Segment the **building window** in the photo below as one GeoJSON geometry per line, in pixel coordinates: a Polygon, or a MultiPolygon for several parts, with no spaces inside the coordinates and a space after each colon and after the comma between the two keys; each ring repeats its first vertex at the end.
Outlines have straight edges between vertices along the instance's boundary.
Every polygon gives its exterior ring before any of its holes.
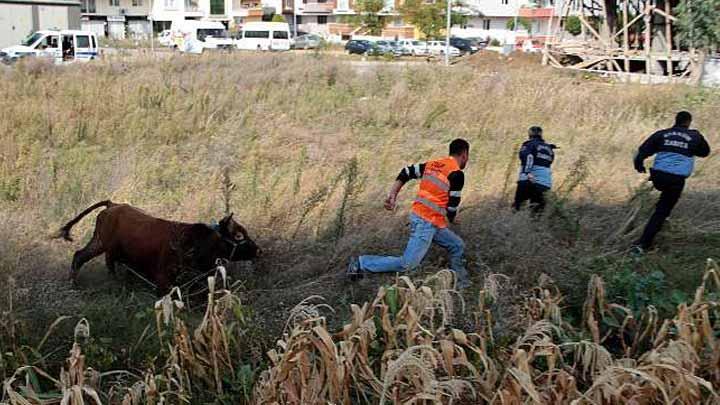
{"type": "Polygon", "coordinates": [[[225,13],[225,4],[224,0],[210,0],[210,14],[213,15],[224,15],[225,13]]]}
{"type": "Polygon", "coordinates": [[[321,25],[327,24],[327,16],[321,15],[319,16],[317,16],[317,23],[321,25]]]}
{"type": "Polygon", "coordinates": [[[296,15],[296,22],[298,25],[302,24],[302,16],[300,15],[296,15]]]}
{"type": "Polygon", "coordinates": [[[96,4],[95,0],[82,0],[81,5],[81,12],[84,13],[96,13],[96,4]]]}
{"type": "Polygon", "coordinates": [[[119,7],[119,0],[109,0],[109,5],[112,7],[119,7]]]}
{"type": "Polygon", "coordinates": [[[507,5],[509,4],[509,0],[501,0],[501,2],[503,5],[507,5]]]}
{"type": "Polygon", "coordinates": [[[491,24],[491,20],[487,19],[484,19],[482,22],[484,31],[485,30],[490,30],[491,24]]]}
{"type": "Polygon", "coordinates": [[[132,0],[132,6],[135,7],[142,7],[143,5],[143,0],[132,0]]]}

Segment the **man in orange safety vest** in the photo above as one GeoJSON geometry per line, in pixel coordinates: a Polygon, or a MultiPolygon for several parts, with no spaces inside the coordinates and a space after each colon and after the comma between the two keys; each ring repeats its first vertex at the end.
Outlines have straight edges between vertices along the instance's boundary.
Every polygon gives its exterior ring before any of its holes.
{"type": "Polygon", "coordinates": [[[411,224],[411,235],[403,256],[374,256],[366,255],[352,258],[347,270],[347,275],[353,279],[365,273],[402,272],[415,270],[420,264],[433,242],[449,251],[451,269],[456,275],[456,288],[466,288],[470,284],[464,261],[464,243],[461,238],[448,228],[448,224],[455,220],[464,184],[464,170],[469,158],[469,143],[462,139],[456,139],[450,143],[449,152],[450,156],[418,164],[411,165],[402,169],[392,187],[384,205],[387,210],[394,210],[396,206],[397,196],[401,189],[411,179],[420,179],[419,191],[413,204],[410,218],[411,224]]]}

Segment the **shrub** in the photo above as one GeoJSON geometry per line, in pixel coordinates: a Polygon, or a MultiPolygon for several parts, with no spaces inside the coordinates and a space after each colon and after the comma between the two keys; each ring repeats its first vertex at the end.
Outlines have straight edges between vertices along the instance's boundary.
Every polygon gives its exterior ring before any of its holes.
{"type": "Polygon", "coordinates": [[[576,16],[568,16],[564,22],[564,30],[573,35],[579,35],[582,31],[582,24],[580,19],[576,16]]]}

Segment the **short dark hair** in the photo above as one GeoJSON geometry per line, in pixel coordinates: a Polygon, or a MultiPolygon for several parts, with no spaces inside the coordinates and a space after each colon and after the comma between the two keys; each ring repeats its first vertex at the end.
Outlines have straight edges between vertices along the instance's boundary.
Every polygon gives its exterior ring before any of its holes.
{"type": "Polygon", "coordinates": [[[542,128],[538,126],[533,126],[529,128],[528,133],[530,137],[541,137],[543,132],[542,128]]]}
{"type": "Polygon", "coordinates": [[[470,146],[468,142],[463,139],[458,138],[452,141],[449,146],[449,154],[454,156],[459,155],[469,150],[470,146]]]}
{"type": "Polygon", "coordinates": [[[676,126],[685,127],[689,127],[692,122],[692,114],[686,111],[682,111],[676,114],[675,124],[676,126]]]}

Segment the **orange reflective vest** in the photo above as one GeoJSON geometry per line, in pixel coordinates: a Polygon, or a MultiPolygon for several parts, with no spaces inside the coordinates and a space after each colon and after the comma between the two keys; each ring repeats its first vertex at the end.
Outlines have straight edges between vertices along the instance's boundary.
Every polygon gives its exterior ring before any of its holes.
{"type": "Polygon", "coordinates": [[[445,228],[448,226],[447,215],[447,208],[449,200],[449,194],[450,184],[448,178],[449,174],[455,171],[461,170],[456,160],[452,157],[449,157],[427,162],[424,171],[417,196],[413,204],[412,210],[415,214],[440,228],[445,228]]]}

